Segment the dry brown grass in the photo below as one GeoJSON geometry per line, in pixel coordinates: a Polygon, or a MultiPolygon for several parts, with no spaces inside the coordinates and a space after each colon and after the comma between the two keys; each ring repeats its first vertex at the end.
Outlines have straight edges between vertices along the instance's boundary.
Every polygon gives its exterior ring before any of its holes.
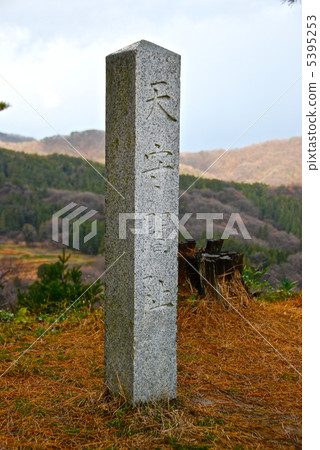
{"type": "MultiPolygon", "coordinates": [[[[48,246],[37,243],[30,247],[23,242],[15,245],[11,240],[6,244],[0,244],[0,269],[2,265],[6,268],[9,264],[15,267],[11,277],[12,278],[16,277],[19,273],[19,278],[34,281],[37,279],[37,272],[40,265],[47,263],[55,262],[61,253],[61,249],[52,247],[53,248],[48,248],[48,246]]],[[[72,257],[72,265],[80,264],[84,267],[91,266],[96,259],[90,255],[86,255],[76,251],[70,250],[72,257]]]]}
{"type": "MultiPolygon", "coordinates": [[[[169,403],[150,404],[133,408],[124,399],[103,393],[103,314],[99,309],[83,318],[73,315],[56,326],[0,380],[1,386],[0,417],[0,448],[57,449],[79,448],[108,449],[232,449],[301,448],[300,423],[300,398],[301,380],[297,373],[252,329],[241,319],[235,311],[209,299],[202,300],[185,292],[180,296],[178,326],[178,399],[169,403]]],[[[250,300],[240,302],[230,294],[230,299],[244,316],[259,330],[300,370],[301,295],[289,300],[271,304],[250,300]]],[[[1,353],[1,370],[5,370],[13,359],[40,334],[45,324],[35,321],[27,324],[2,324],[0,329],[1,353]]]]}

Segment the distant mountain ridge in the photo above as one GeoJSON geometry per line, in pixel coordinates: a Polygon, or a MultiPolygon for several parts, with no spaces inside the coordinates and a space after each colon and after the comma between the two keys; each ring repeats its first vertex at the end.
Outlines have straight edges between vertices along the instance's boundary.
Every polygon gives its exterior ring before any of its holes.
{"type": "Polygon", "coordinates": [[[301,159],[302,140],[301,137],[293,137],[289,139],[280,139],[272,140],[226,151],[222,149],[207,151],[202,151],[195,153],[181,153],[180,162],[180,172],[196,176],[200,176],[205,170],[204,178],[220,179],[226,181],[232,181],[250,183],[259,182],[274,186],[287,185],[301,185],[301,178],[302,174],[301,159]]]}
{"type": "MultiPolygon", "coordinates": [[[[194,152],[182,152],[180,156],[180,173],[199,176],[205,171],[204,177],[230,181],[244,182],[248,183],[261,182],[272,186],[289,185],[301,185],[301,150],[302,146],[301,137],[293,137],[289,139],[276,139],[226,151],[222,149],[194,152]]],[[[104,131],[98,130],[88,130],[80,132],[74,132],[66,136],[53,136],[38,140],[21,136],[0,133],[0,147],[27,153],[35,153],[41,155],[49,155],[54,153],[75,156],[79,156],[76,150],[87,159],[104,163],[104,145],[105,140],[104,131]]]]}
{"type": "Polygon", "coordinates": [[[35,153],[39,155],[62,154],[72,156],[80,156],[76,150],[82,154],[85,158],[102,163],[104,163],[104,145],[105,140],[103,131],[95,130],[88,130],[81,132],[72,132],[70,135],[64,136],[57,135],[39,140],[25,141],[8,141],[2,142],[0,138],[0,147],[18,151],[22,151],[29,154],[35,153]]]}
{"type": "Polygon", "coordinates": [[[8,134],[0,132],[0,141],[3,142],[17,143],[18,142],[27,142],[34,141],[35,139],[31,137],[28,137],[15,134],[8,134]]]}

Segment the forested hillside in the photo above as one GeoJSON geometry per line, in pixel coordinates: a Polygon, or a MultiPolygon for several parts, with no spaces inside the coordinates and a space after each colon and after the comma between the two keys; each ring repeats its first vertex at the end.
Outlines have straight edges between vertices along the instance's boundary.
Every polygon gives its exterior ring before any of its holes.
{"type": "MultiPolygon", "coordinates": [[[[288,186],[271,187],[261,183],[248,184],[248,183],[227,182],[219,180],[200,178],[193,186],[192,183],[197,179],[193,176],[187,175],[180,175],[180,188],[182,192],[186,191],[191,192],[195,190],[203,191],[207,189],[214,193],[232,189],[241,193],[243,195],[237,199],[243,202],[245,198],[259,209],[259,218],[273,220],[279,230],[284,230],[301,238],[301,224],[302,206],[301,201],[302,189],[300,185],[286,187],[288,186]],[[192,188],[188,189],[191,184],[192,188]]],[[[224,199],[228,204],[231,200],[230,195],[224,199]]],[[[241,209],[241,202],[236,205],[241,209]]]]}
{"type": "MultiPolygon", "coordinates": [[[[300,281],[301,249],[301,187],[272,187],[262,184],[248,184],[205,179],[200,179],[180,198],[180,215],[186,212],[193,213],[186,226],[191,235],[201,243],[205,234],[205,221],[196,219],[196,213],[204,212],[208,213],[217,212],[224,214],[223,219],[214,223],[214,235],[220,237],[231,213],[236,212],[240,214],[252,238],[248,241],[239,236],[234,236],[225,242],[224,249],[244,251],[248,263],[271,266],[270,275],[273,280],[285,277],[300,281]]],[[[103,251],[104,207],[104,181],[83,159],[62,155],[41,156],[0,149],[0,236],[2,240],[13,239],[17,241],[41,241],[45,245],[52,245],[51,236],[51,215],[72,201],[79,204],[98,211],[98,235],[80,248],[85,253],[96,254],[103,251]]],[[[181,195],[196,179],[192,175],[180,175],[181,195]]],[[[81,234],[85,235],[90,230],[90,223],[82,225],[81,234]]],[[[103,175],[105,169],[100,163],[93,163],[96,169],[103,175]]]]}
{"type": "MultiPolygon", "coordinates": [[[[27,185],[31,188],[45,188],[52,187],[58,189],[64,189],[82,191],[88,191],[98,193],[103,193],[103,178],[96,174],[93,170],[86,162],[81,159],[64,155],[53,154],[45,157],[34,154],[27,154],[20,152],[15,152],[0,148],[0,185],[7,181],[16,185],[27,185]]],[[[103,165],[96,162],[90,162],[101,174],[105,173],[103,165]]]]}

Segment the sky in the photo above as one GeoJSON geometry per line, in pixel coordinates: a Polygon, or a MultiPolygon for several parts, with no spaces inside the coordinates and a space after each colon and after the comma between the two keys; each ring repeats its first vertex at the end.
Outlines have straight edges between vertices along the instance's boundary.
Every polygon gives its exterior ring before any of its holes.
{"type": "Polygon", "coordinates": [[[148,40],[180,54],[182,58],[181,99],[181,151],[194,151],[237,147],[267,140],[301,135],[301,10],[301,3],[289,6],[280,0],[135,0],[90,0],[0,0],[0,100],[10,103],[11,107],[0,113],[0,131],[38,138],[90,129],[104,129],[105,118],[105,55],[142,39],[148,40]]]}

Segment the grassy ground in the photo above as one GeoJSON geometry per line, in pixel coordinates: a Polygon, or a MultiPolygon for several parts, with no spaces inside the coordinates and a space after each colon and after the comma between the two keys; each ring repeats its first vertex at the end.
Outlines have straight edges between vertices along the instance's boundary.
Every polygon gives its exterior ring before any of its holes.
{"type": "MultiPolygon", "coordinates": [[[[11,275],[13,278],[18,272],[20,278],[31,280],[35,280],[37,277],[37,271],[40,264],[51,263],[56,261],[59,254],[61,254],[61,248],[50,248],[46,245],[42,245],[38,243],[33,246],[28,246],[24,243],[15,244],[12,242],[8,242],[8,243],[0,245],[0,266],[3,261],[6,267],[11,265],[13,269],[11,275]]],[[[87,255],[70,249],[68,253],[72,253],[72,265],[90,266],[96,260],[96,256],[87,255]]]]}
{"type": "MultiPolygon", "coordinates": [[[[170,403],[150,404],[133,408],[126,400],[104,392],[103,381],[103,312],[99,309],[92,313],[73,313],[65,320],[57,324],[0,379],[0,448],[57,449],[79,448],[108,449],[230,449],[301,448],[301,410],[300,400],[301,378],[236,312],[210,300],[200,300],[195,296],[179,298],[178,331],[178,399],[170,403]]],[[[266,303],[252,300],[236,307],[300,372],[301,296],[297,295],[289,300],[273,303],[266,303]]],[[[42,321],[25,317],[20,321],[0,323],[0,375],[13,360],[39,336],[50,323],[49,319],[42,321]]]]}

